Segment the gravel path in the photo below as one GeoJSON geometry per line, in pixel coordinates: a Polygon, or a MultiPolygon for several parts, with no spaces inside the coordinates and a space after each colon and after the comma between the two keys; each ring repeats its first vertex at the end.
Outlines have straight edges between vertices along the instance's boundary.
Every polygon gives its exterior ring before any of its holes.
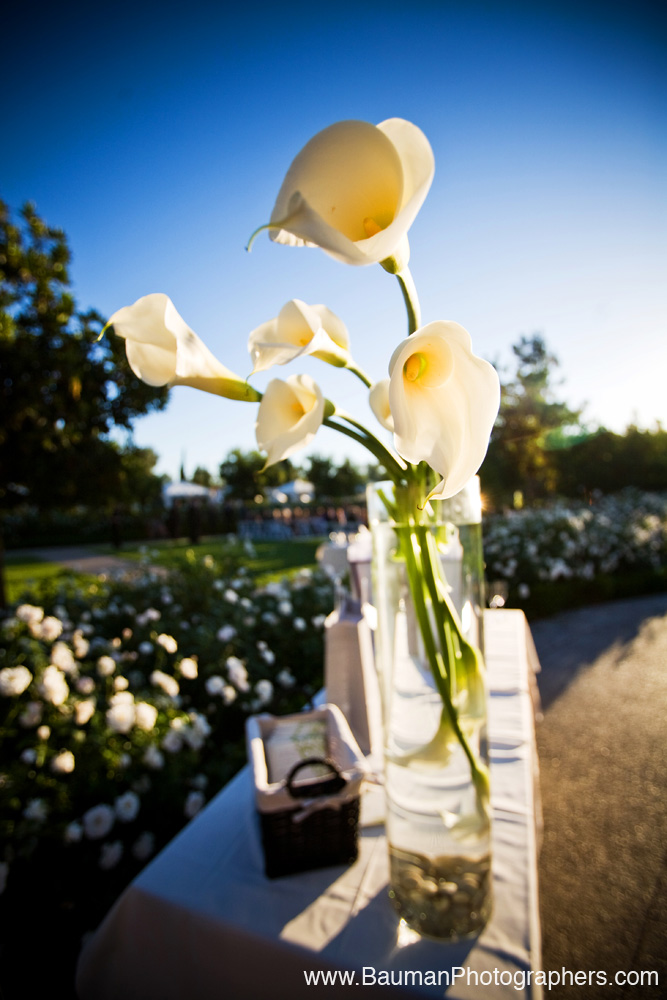
{"type": "MultiPolygon", "coordinates": [[[[587,986],[578,992],[588,1000],[667,997],[667,626],[667,594],[579,609],[531,624],[542,669],[539,681],[545,715],[537,730],[544,817],[544,838],[540,861],[540,887],[544,969],[604,970],[610,978],[618,971],[658,970],[659,987],[587,986]]],[[[560,986],[547,994],[555,1000],[577,994],[577,986],[560,986]]]]}
{"type": "Polygon", "coordinates": [[[26,556],[32,556],[40,560],[58,563],[64,567],[79,572],[94,575],[104,574],[113,575],[121,575],[125,573],[138,571],[138,562],[115,555],[96,554],[87,546],[63,546],[57,547],[34,548],[22,550],[26,556]]]}

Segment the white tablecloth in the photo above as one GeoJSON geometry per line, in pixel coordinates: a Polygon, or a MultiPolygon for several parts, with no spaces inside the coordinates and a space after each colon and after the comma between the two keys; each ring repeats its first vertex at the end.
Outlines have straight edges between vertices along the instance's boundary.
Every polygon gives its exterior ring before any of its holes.
{"type": "MultiPolygon", "coordinates": [[[[490,694],[489,732],[492,770],[494,914],[479,939],[451,945],[419,938],[404,940],[387,896],[387,849],[382,826],[361,829],[359,858],[353,866],[330,868],[271,881],[265,877],[249,772],[246,767],[165,849],[124,892],[81,955],[76,986],[81,1000],[251,1000],[266,997],[289,1000],[319,995],[317,988],[306,984],[305,973],[321,970],[355,970],[360,984],[364,969],[374,969],[377,982],[398,982],[402,970],[404,983],[383,989],[376,985],[373,994],[397,997],[443,996],[451,969],[466,970],[446,991],[447,998],[540,997],[540,987],[516,988],[529,970],[540,969],[540,931],[538,914],[535,779],[537,772],[531,674],[538,667],[524,615],[514,610],[486,611],[485,625],[490,694]],[[404,973],[422,971],[422,985],[404,985],[420,979],[404,973]],[[423,985],[440,973],[440,986],[423,985]]],[[[322,985],[319,989],[328,999],[350,994],[350,986],[322,985]]]]}

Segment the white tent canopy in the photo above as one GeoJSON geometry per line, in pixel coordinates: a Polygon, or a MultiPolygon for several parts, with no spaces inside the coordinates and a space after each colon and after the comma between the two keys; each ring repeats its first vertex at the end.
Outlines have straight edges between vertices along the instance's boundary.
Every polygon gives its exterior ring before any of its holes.
{"type": "Polygon", "coordinates": [[[306,503],[314,498],[314,487],[312,483],[302,479],[296,479],[277,487],[273,488],[268,491],[271,499],[280,502],[291,502],[299,500],[306,503]]]}
{"type": "Polygon", "coordinates": [[[190,499],[205,498],[212,501],[216,501],[220,498],[220,489],[206,487],[193,483],[181,481],[167,483],[162,490],[163,499],[165,503],[171,503],[177,499],[190,499]]]}

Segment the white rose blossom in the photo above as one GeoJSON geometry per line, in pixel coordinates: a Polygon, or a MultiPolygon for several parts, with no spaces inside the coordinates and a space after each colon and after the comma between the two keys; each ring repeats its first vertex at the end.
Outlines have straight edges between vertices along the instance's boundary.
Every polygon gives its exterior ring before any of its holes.
{"type": "Polygon", "coordinates": [[[141,802],[138,795],[134,792],[130,790],[119,796],[115,799],[114,806],[116,817],[122,822],[132,822],[139,813],[141,802]]]}
{"type": "Polygon", "coordinates": [[[71,821],[66,827],[63,836],[64,841],[69,844],[78,843],[82,840],[83,834],[83,828],[81,824],[75,821],[71,821]]]}
{"type": "Polygon", "coordinates": [[[50,657],[51,663],[55,665],[65,673],[73,673],[77,667],[72,650],[69,647],[64,641],[57,641],[52,648],[50,657]]]}
{"type": "Polygon", "coordinates": [[[136,623],[140,626],[144,626],[150,622],[159,620],[161,617],[161,613],[158,609],[150,608],[136,615],[136,623]]]}
{"type": "Polygon", "coordinates": [[[148,732],[153,730],[157,721],[158,711],[156,707],[149,703],[145,702],[139,702],[135,704],[135,723],[138,729],[148,732]]]}
{"type": "Polygon", "coordinates": [[[265,468],[278,462],[307,446],[314,438],[325,416],[325,400],[317,384],[307,375],[293,375],[284,380],[275,379],[269,382],[259,407],[255,429],[258,447],[267,453],[265,468]]]}
{"type": "Polygon", "coordinates": [[[269,679],[262,679],[256,683],[254,690],[255,690],[257,707],[262,707],[269,703],[273,695],[273,685],[269,679]]]}
{"type": "Polygon", "coordinates": [[[45,668],[38,686],[39,692],[44,700],[56,706],[62,705],[67,698],[69,693],[69,688],[62,672],[55,665],[51,664],[45,668]]]}
{"type": "Polygon", "coordinates": [[[102,845],[99,861],[99,867],[104,870],[109,870],[117,866],[122,857],[124,850],[123,844],[120,840],[102,845]]]}
{"type": "Polygon", "coordinates": [[[112,807],[106,804],[100,804],[90,809],[83,815],[82,820],[83,830],[86,837],[90,839],[101,839],[109,833],[113,826],[116,818],[115,813],[112,807]]]}
{"type": "Polygon", "coordinates": [[[20,725],[24,728],[32,728],[39,725],[41,721],[43,713],[43,703],[40,701],[29,701],[20,715],[18,720],[20,725]]]}
{"type": "Polygon", "coordinates": [[[75,706],[75,721],[76,725],[81,726],[85,725],[93,716],[95,711],[96,705],[95,699],[86,699],[79,702],[75,706]]]}
{"type": "Polygon", "coordinates": [[[205,688],[208,694],[212,696],[221,695],[225,686],[225,681],[220,675],[214,675],[206,679],[205,688]]]}
{"type": "Polygon", "coordinates": [[[206,739],[211,733],[211,727],[207,719],[200,713],[194,711],[189,713],[190,724],[184,726],[181,731],[184,740],[191,749],[198,750],[202,748],[206,739]]]}
{"type": "Polygon", "coordinates": [[[229,398],[248,401],[260,400],[260,394],[239,377],[222,365],[195,333],[189,328],[177,311],[168,296],[162,293],[153,293],[138,299],[133,305],[122,308],[112,315],[107,325],[113,327],[115,333],[125,339],[128,362],[136,376],[151,386],[186,385],[229,398]]]}
{"type": "Polygon", "coordinates": [[[150,676],[150,680],[153,685],[162,689],[170,697],[175,698],[179,693],[179,684],[175,678],[159,670],[154,670],[150,676]]]}
{"type": "Polygon", "coordinates": [[[60,753],[51,760],[51,768],[54,773],[61,774],[67,774],[72,772],[75,768],[75,758],[71,751],[65,750],[60,753]]]}
{"type": "Polygon", "coordinates": [[[250,688],[247,670],[244,664],[239,658],[232,656],[227,659],[226,664],[229,678],[236,688],[242,691],[247,692],[250,688]]]}
{"type": "Polygon", "coordinates": [[[39,623],[32,623],[29,627],[34,637],[48,642],[52,642],[60,636],[63,630],[63,624],[59,619],[53,616],[44,617],[39,623]]]}
{"type": "Polygon", "coordinates": [[[79,659],[83,659],[88,653],[90,646],[90,642],[85,638],[83,628],[75,631],[72,637],[72,643],[75,656],[79,659]]]}
{"type": "Polygon", "coordinates": [[[410,463],[427,462],[443,479],[429,494],[429,499],[445,499],[458,493],[477,471],[485,456],[491,431],[499,409],[500,389],[498,375],[492,365],[473,354],[470,335],[461,325],[452,322],[436,321],[419,329],[396,348],[390,361],[389,401],[394,423],[394,442],[397,452],[410,463]]]}
{"type": "Polygon", "coordinates": [[[129,733],[135,723],[136,715],[136,709],[134,703],[120,702],[111,705],[106,714],[106,722],[110,729],[120,734],[125,734],[129,733]]]}
{"type": "Polygon", "coordinates": [[[42,798],[34,798],[29,800],[23,812],[24,818],[36,822],[44,822],[48,815],[48,807],[42,798]]]}
{"type": "Polygon", "coordinates": [[[188,657],[184,657],[178,665],[179,673],[185,678],[191,680],[196,679],[198,675],[198,664],[195,658],[188,657]]]}
{"type": "Polygon", "coordinates": [[[434,174],[434,157],[428,141],[419,128],[404,119],[393,118],[376,125],[354,120],[337,122],[315,135],[293,160],[278,195],[268,228],[271,240],[293,246],[319,246],[332,257],[351,265],[364,265],[395,257],[400,268],[407,264],[409,253],[407,233],[427,194],[434,174]]]}
{"type": "Polygon", "coordinates": [[[276,318],[262,324],[249,334],[248,349],[253,362],[253,373],[263,371],[274,365],[284,365],[300,357],[311,355],[337,367],[346,367],[351,361],[349,350],[349,335],[346,327],[341,320],[324,305],[309,305],[298,299],[293,299],[284,305],[276,318]]]}
{"type": "Polygon", "coordinates": [[[44,617],[44,609],[38,606],[27,604],[22,604],[16,608],[15,617],[20,621],[28,625],[40,623],[44,617]]]}
{"type": "Polygon", "coordinates": [[[146,860],[154,853],[155,847],[155,837],[151,832],[145,831],[137,838],[132,847],[132,855],[138,860],[142,861],[146,860]]]}
{"type": "Polygon", "coordinates": [[[146,748],[142,758],[143,763],[152,770],[161,770],[164,766],[164,755],[152,744],[146,748]]]}
{"type": "Polygon", "coordinates": [[[171,754],[176,754],[183,748],[183,738],[177,730],[171,728],[165,735],[161,744],[162,749],[171,754]]]}
{"type": "Polygon", "coordinates": [[[115,672],[117,664],[115,660],[110,655],[103,655],[97,660],[96,669],[99,676],[104,677],[110,676],[115,672]]]}
{"type": "Polygon", "coordinates": [[[189,792],[184,805],[184,814],[188,819],[192,819],[201,809],[205,802],[205,795],[199,790],[189,792]]]}
{"type": "Polygon", "coordinates": [[[14,667],[6,667],[0,670],[0,694],[6,697],[19,696],[28,688],[32,680],[32,674],[25,666],[21,665],[14,667]]]}
{"type": "Polygon", "coordinates": [[[178,650],[178,645],[176,640],[173,636],[163,633],[156,638],[157,644],[164,648],[167,653],[174,653],[178,650]]]}
{"type": "Polygon", "coordinates": [[[229,684],[225,684],[221,692],[224,704],[229,705],[233,703],[236,699],[238,695],[236,690],[233,686],[229,684]]]}

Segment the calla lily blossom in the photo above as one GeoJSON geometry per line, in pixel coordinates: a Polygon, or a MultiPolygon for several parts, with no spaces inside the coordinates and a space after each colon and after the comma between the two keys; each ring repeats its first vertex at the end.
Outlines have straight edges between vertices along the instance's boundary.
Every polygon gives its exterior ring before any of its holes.
{"type": "Polygon", "coordinates": [[[390,379],[383,379],[373,384],[369,393],[369,405],[376,418],[384,428],[390,431],[394,432],[394,422],[389,403],[389,391],[390,379]]]}
{"type": "Polygon", "coordinates": [[[133,305],[121,308],[112,315],[106,326],[113,326],[115,333],[125,339],[127,359],[135,375],[151,386],[175,385],[187,385],[232,399],[257,402],[262,396],[243,379],[225,367],[186,324],[167,295],[162,293],[153,293],[138,299],[133,305]]]}
{"type": "Polygon", "coordinates": [[[390,361],[389,403],[394,423],[394,445],[401,456],[410,463],[427,462],[443,479],[426,499],[445,499],[458,493],[477,471],[484,458],[500,401],[500,387],[497,373],[491,364],[473,354],[470,334],[461,326],[453,322],[438,321],[426,325],[402,342],[395,350],[390,361]]]}
{"type": "Polygon", "coordinates": [[[272,241],[294,246],[319,246],[329,255],[347,264],[363,265],[395,258],[398,271],[407,265],[409,257],[407,233],[428,192],[434,174],[434,157],[428,140],[416,125],[394,117],[377,125],[355,120],[337,122],[316,134],[293,160],[280,190],[267,228],[272,241]]]}
{"type": "Polygon", "coordinates": [[[261,325],[250,333],[248,346],[253,362],[253,373],[265,370],[276,364],[283,365],[305,355],[311,355],[338,367],[346,367],[351,360],[349,349],[349,336],[345,324],[324,305],[309,305],[298,299],[293,299],[284,305],[277,317],[261,325]]]}
{"type": "Polygon", "coordinates": [[[325,401],[321,391],[312,378],[305,374],[288,377],[286,381],[275,379],[268,384],[259,407],[255,429],[258,447],[267,453],[266,468],[282,460],[310,443],[321,425],[325,414],[325,401]]]}

